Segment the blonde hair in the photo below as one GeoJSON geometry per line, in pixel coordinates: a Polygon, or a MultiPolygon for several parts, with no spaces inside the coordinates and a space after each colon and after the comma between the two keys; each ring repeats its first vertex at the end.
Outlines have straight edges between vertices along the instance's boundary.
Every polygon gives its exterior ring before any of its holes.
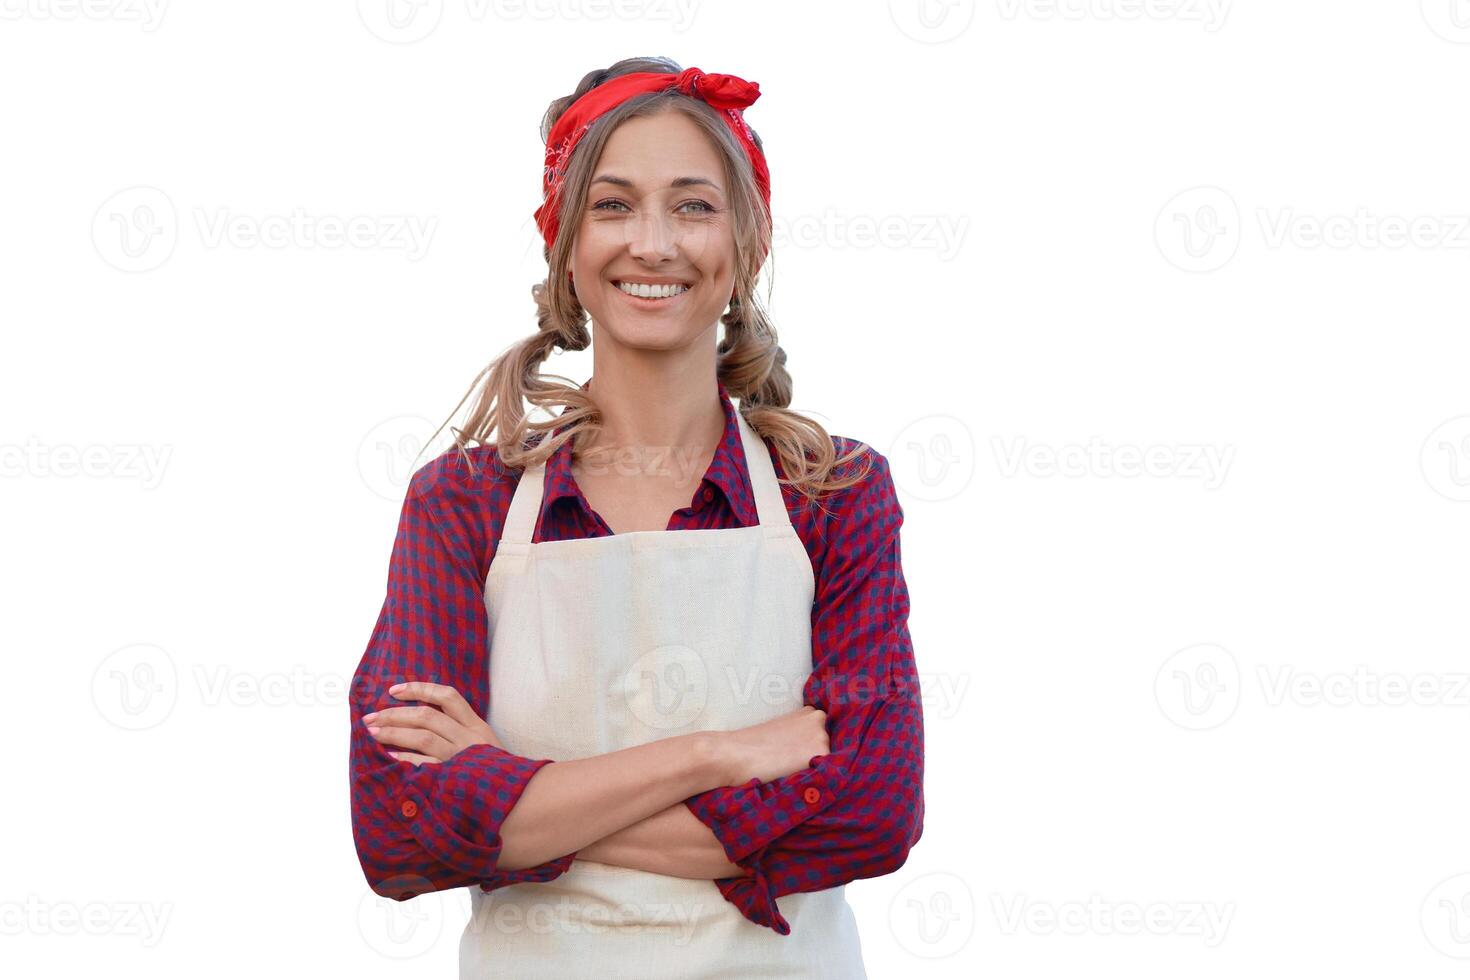
{"type": "MultiPolygon", "coordinates": [[[[479,394],[463,428],[453,427],[455,445],[474,469],[466,447],[472,442],[487,446],[492,433],[499,436],[498,454],[503,466],[515,469],[542,463],[572,438],[574,458],[601,424],[600,412],[586,391],[562,376],[542,374],[538,368],[555,350],[580,351],[591,345],[588,317],[567,274],[579,221],[564,218],[581,214],[596,163],[612,132],[626,120],[672,110],[683,112],[699,125],[722,157],[731,194],[736,256],[735,296],[721,319],[725,331],[717,347],[717,375],[751,427],[774,447],[787,478],[808,500],[862,481],[871,463],[860,441],[839,459],[832,438],[819,423],[789,409],[793,386],[775,330],[755,293],[761,265],[771,240],[771,228],[745,152],[718,113],[703,101],[671,88],[630,98],[599,117],[580,140],[567,163],[559,228],[555,241],[543,250],[549,268],[547,279],[531,287],[538,309],[538,332],[508,347],[477,375],[460,404],[479,386],[479,394]],[[531,421],[525,409],[526,402],[556,416],[544,421],[531,421]],[[837,468],[862,457],[866,465],[839,475],[837,468]]],[[[543,144],[559,116],[584,93],[614,77],[633,72],[681,72],[680,66],[669,58],[630,58],[585,75],[573,93],[551,103],[540,125],[543,144]]]]}

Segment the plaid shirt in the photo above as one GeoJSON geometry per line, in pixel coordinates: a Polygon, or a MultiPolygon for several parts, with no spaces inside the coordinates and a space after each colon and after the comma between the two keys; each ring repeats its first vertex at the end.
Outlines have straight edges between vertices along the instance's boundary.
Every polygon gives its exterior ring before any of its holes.
{"type": "MultiPolygon", "coordinates": [[[[898,870],[923,831],[923,727],[917,671],[907,626],[909,601],[900,563],[901,510],[885,457],[868,448],[869,473],[863,481],[809,505],[794,489],[781,486],[790,518],[811,559],[816,583],[812,612],[812,672],[803,689],[803,702],[826,711],[830,752],[788,777],[712,789],[684,801],[748,875],[715,880],[721,894],[752,922],[790,934],[775,901],[782,895],[826,889],[898,870]]],[[[575,853],[521,870],[499,870],[500,827],[534,773],[553,760],[524,758],[490,745],[471,746],[440,765],[417,766],[392,759],[360,721],[368,712],[409,703],[387,695],[389,686],[412,679],[454,686],[482,718],[488,708],[489,621],[482,590],[520,473],[502,468],[493,445],[469,449],[477,471],[472,474],[456,449],[442,454],[414,473],[403,505],[389,567],[386,599],[352,684],[350,758],[353,834],[363,871],[374,892],[402,901],[427,891],[477,884],[486,892],[510,883],[549,881],[567,870],[575,853]]],[[[734,407],[723,384],[717,384],[726,419],[724,435],[690,505],[673,512],[668,529],[731,528],[759,523],[734,407]]],[[[543,509],[533,542],[611,535],[573,480],[569,441],[547,461],[543,509]]],[[[839,455],[858,443],[834,435],[839,455]]],[[[772,452],[778,478],[786,475],[772,452]]]]}

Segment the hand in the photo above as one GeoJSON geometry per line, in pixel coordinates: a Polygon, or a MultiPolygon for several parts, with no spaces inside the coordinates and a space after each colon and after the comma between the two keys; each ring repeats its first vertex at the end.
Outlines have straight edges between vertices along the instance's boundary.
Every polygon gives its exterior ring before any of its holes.
{"type": "Polygon", "coordinates": [[[388,693],[397,699],[429,702],[425,705],[391,707],[363,716],[370,734],[380,742],[413,750],[401,752],[389,751],[391,757],[416,764],[445,762],[464,749],[477,744],[488,744],[503,748],[487,722],[474,711],[455,688],[428,682],[408,682],[391,687],[388,693]]]}
{"type": "Polygon", "coordinates": [[[727,785],[737,785],[757,777],[764,783],[807,768],[812,757],[830,753],[825,712],[808,704],[792,712],[763,723],[737,730],[713,733],[729,765],[727,771],[730,781],[727,785]]]}

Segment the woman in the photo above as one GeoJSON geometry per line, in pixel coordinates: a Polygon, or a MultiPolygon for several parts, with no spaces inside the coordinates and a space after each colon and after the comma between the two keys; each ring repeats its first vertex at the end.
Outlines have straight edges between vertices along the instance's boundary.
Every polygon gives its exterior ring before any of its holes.
{"type": "Polygon", "coordinates": [[[543,123],[545,201],[536,214],[551,273],[535,290],[541,330],[494,361],[458,445],[415,472],[401,513],[385,604],[352,686],[353,837],[372,890],[395,899],[471,884],[473,915],[460,943],[462,977],[865,977],[858,936],[842,885],[897,870],[922,832],[922,724],[899,552],[900,509],[884,457],[791,411],[785,357],[753,291],[770,243],[769,177],[760,143],[741,113],[760,94],[755,84],[657,59],[629,59],[585,77],[574,94],[552,104],[543,123]],[[580,350],[593,345],[593,378],[580,387],[552,383],[536,369],[555,349],[580,350]],[[561,412],[534,422],[525,403],[561,412]]]}

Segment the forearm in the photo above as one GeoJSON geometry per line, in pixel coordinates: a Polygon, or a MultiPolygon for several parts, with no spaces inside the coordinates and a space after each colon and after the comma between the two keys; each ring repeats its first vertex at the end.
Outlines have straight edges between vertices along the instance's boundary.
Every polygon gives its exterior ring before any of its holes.
{"type": "Polygon", "coordinates": [[[579,849],[578,856],[590,860],[678,877],[712,879],[745,875],[746,870],[728,860],[724,849],[709,827],[692,814],[682,801],[579,849]]]}
{"type": "Polygon", "coordinates": [[[545,764],[528,782],[499,829],[502,845],[498,865],[504,871],[531,867],[583,848],[673,806],[690,796],[726,783],[723,763],[716,757],[714,739],[704,732],[664,739],[595,757],[545,764]]]}

